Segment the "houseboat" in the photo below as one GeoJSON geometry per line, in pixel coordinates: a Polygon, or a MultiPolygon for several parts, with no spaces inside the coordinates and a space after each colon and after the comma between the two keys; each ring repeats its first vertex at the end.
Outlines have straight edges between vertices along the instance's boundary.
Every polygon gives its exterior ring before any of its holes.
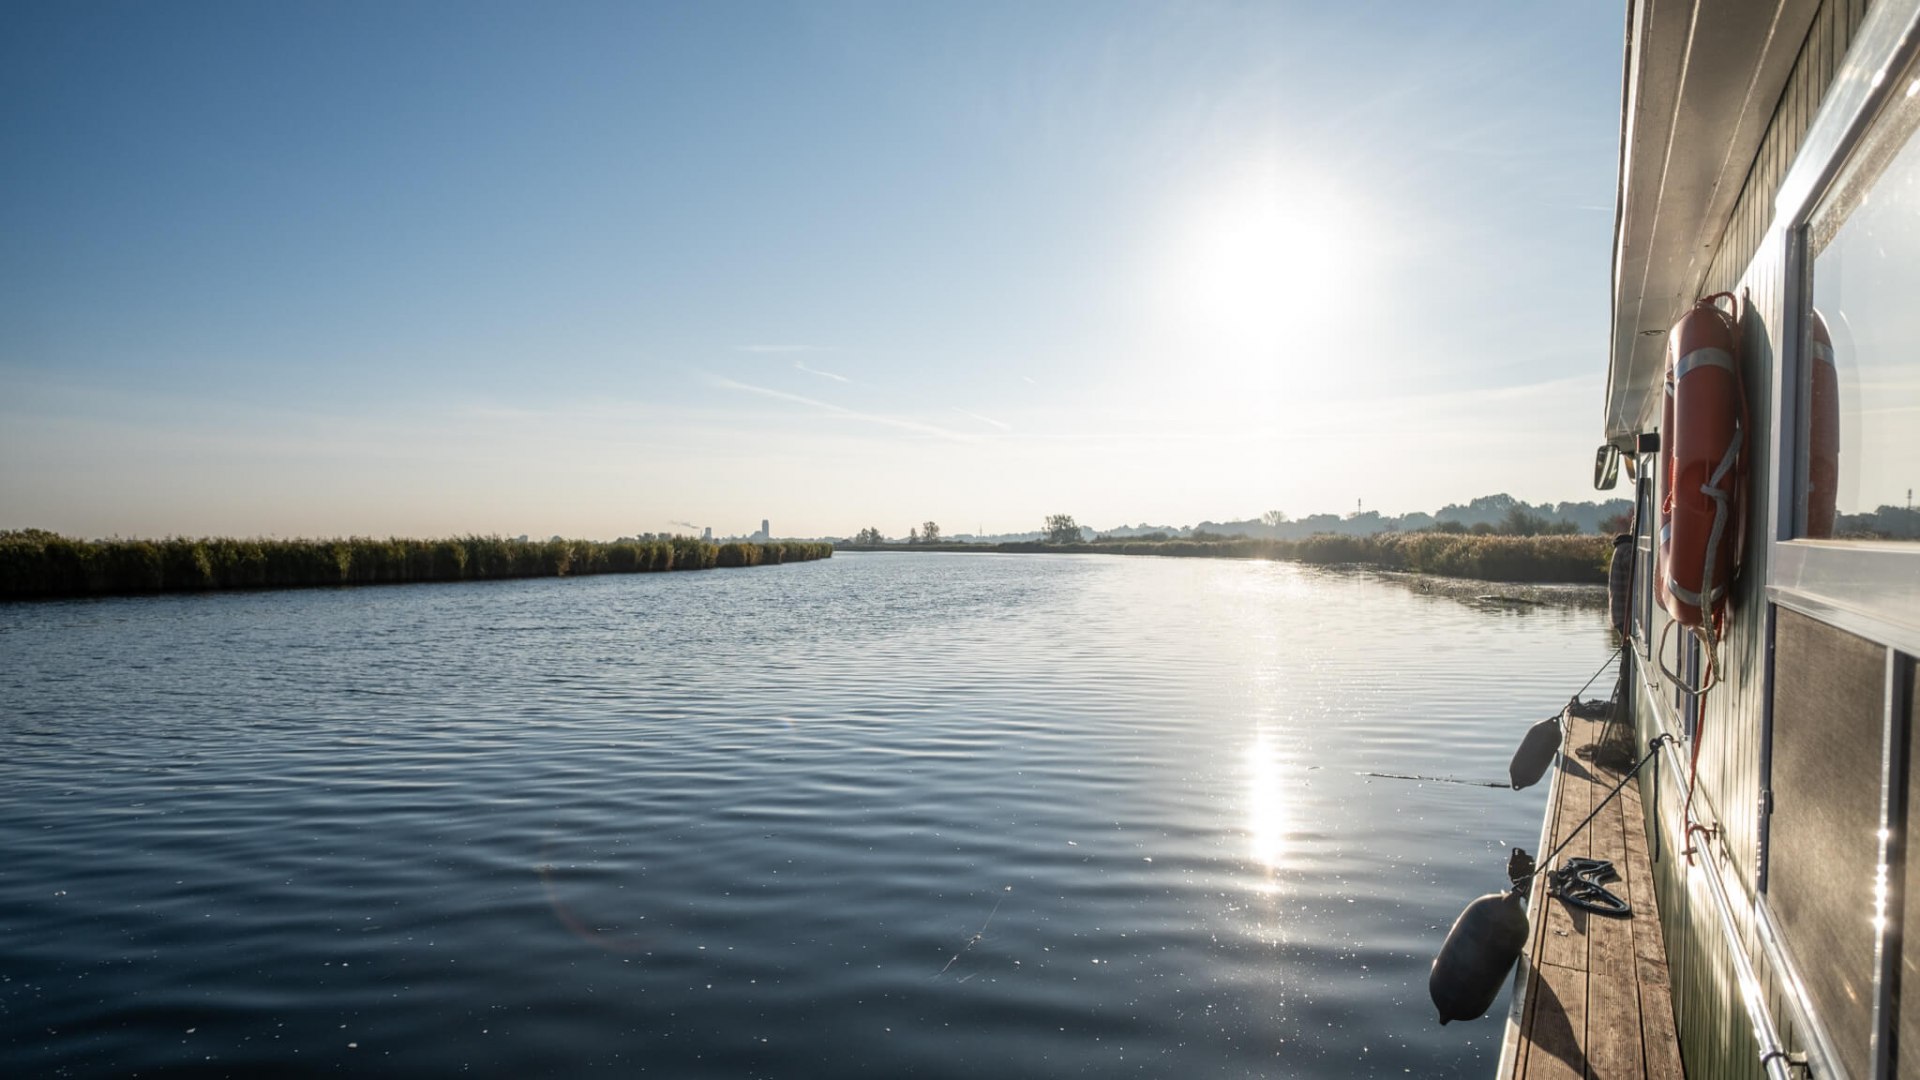
{"type": "MultiPolygon", "coordinates": [[[[1649,762],[1630,780],[1620,849],[1643,867],[1626,944],[1582,937],[1603,920],[1553,929],[1557,902],[1535,897],[1532,946],[1517,974],[1502,1075],[1747,1077],[1920,1078],[1920,849],[1909,856],[1909,826],[1920,819],[1915,657],[1920,655],[1920,538],[1910,489],[1920,486],[1920,25],[1920,0],[1631,0],[1627,13],[1619,180],[1612,262],[1612,320],[1596,486],[1630,483],[1637,508],[1632,538],[1615,549],[1632,562],[1617,713],[1649,762]],[[1582,950],[1579,973],[1553,967],[1569,940],[1582,950]]],[[[1562,760],[1548,817],[1570,817],[1562,786],[1592,772],[1562,760]]],[[[1573,794],[1574,809],[1598,805],[1608,786],[1600,775],[1593,795],[1573,794]]]]}

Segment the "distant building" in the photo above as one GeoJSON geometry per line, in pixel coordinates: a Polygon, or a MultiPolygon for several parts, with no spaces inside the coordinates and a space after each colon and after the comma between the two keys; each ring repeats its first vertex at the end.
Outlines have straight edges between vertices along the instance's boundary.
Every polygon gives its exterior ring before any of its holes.
{"type": "Polygon", "coordinates": [[[702,540],[711,541],[713,538],[712,527],[704,527],[702,540]]]}

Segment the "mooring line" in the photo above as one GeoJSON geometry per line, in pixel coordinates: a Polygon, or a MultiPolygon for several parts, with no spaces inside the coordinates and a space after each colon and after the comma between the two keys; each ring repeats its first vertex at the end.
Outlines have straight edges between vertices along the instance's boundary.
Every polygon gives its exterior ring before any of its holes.
{"type": "Polygon", "coordinates": [[[1511,784],[1507,782],[1491,782],[1457,778],[1408,774],[1394,774],[1379,772],[1362,772],[1357,775],[1371,777],[1397,779],[1414,781],[1447,783],[1470,786],[1479,786],[1493,788],[1511,788],[1511,784]]]}
{"type": "Polygon", "coordinates": [[[958,950],[934,977],[943,976],[963,955],[971,950],[982,938],[993,918],[1006,898],[1005,893],[1011,893],[1011,886],[1007,886],[992,908],[979,930],[958,950]]]}
{"type": "Polygon", "coordinates": [[[1625,640],[1615,649],[1582,687],[1572,695],[1572,702],[1578,703],[1581,697],[1604,672],[1624,653],[1626,646],[1625,640]]]}

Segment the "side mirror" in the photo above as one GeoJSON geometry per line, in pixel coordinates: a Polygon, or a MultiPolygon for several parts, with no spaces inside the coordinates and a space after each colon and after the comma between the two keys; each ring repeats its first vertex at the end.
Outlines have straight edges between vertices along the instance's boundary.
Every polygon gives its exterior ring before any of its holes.
{"type": "Polygon", "coordinates": [[[1599,447],[1596,453],[1594,472],[1594,487],[1599,490],[1610,490],[1616,487],[1620,462],[1620,454],[1618,448],[1610,442],[1599,447]]]}

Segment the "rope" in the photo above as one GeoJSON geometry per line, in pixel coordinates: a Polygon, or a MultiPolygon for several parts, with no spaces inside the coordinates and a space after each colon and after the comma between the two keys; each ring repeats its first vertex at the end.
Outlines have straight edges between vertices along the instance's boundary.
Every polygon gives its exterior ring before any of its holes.
{"type": "Polygon", "coordinates": [[[1606,888],[1607,884],[1621,879],[1612,861],[1583,857],[1569,857],[1561,868],[1548,871],[1549,895],[1570,906],[1580,908],[1608,917],[1621,918],[1631,917],[1633,910],[1631,904],[1606,888]]]}
{"type": "MultiPolygon", "coordinates": [[[[1689,763],[1688,787],[1682,815],[1687,843],[1683,853],[1691,866],[1698,849],[1694,841],[1695,834],[1718,835],[1715,828],[1691,822],[1691,807],[1697,787],[1698,761],[1704,738],[1707,711],[1704,696],[1719,683],[1718,640],[1726,605],[1730,600],[1736,566],[1726,586],[1716,594],[1714,579],[1715,562],[1732,516],[1731,493],[1722,486],[1741,458],[1748,420],[1747,407],[1743,392],[1740,399],[1741,415],[1736,421],[1733,437],[1712,476],[1699,489],[1715,503],[1714,522],[1703,559],[1703,575],[1700,587],[1701,626],[1689,629],[1699,640],[1705,653],[1706,670],[1697,689],[1687,688],[1682,680],[1675,679],[1694,700],[1695,720],[1689,763]]],[[[1730,300],[1733,312],[1723,315],[1729,323],[1730,339],[1737,348],[1740,299],[1729,293],[1720,293],[1704,298],[1709,301],[1730,300]]],[[[1660,664],[1662,671],[1672,677],[1665,669],[1664,641],[1673,624],[1669,623],[1662,633],[1660,664]]]]}
{"type": "Polygon", "coordinates": [[[1578,825],[1547,855],[1537,862],[1534,871],[1514,880],[1517,887],[1521,880],[1529,880],[1551,871],[1554,860],[1599,814],[1603,808],[1625,788],[1649,762],[1654,761],[1663,742],[1673,740],[1671,735],[1663,734],[1650,739],[1648,751],[1639,761],[1604,798],[1597,803],[1587,817],[1578,825]]]}
{"type": "MultiPolygon", "coordinates": [[[[1691,807],[1697,784],[1698,761],[1703,741],[1706,711],[1703,701],[1697,701],[1694,737],[1689,760],[1689,772],[1686,798],[1683,803],[1682,823],[1691,823],[1691,807]]],[[[1694,863],[1693,857],[1697,850],[1693,842],[1693,836],[1696,831],[1703,831],[1713,836],[1712,830],[1693,824],[1688,824],[1686,832],[1686,846],[1683,852],[1690,866],[1694,863]]]]}
{"type": "Polygon", "coordinates": [[[1624,671],[1616,679],[1613,689],[1610,694],[1608,719],[1602,730],[1599,742],[1603,745],[1608,743],[1616,726],[1624,721],[1622,702],[1624,687],[1624,671]]]}
{"type": "Polygon", "coordinates": [[[1627,647],[1627,643],[1624,639],[1621,643],[1579,690],[1573,694],[1571,700],[1577,704],[1581,696],[1621,655],[1627,647]]]}
{"type": "MultiPolygon", "coordinates": [[[[1689,754],[1686,796],[1683,802],[1682,822],[1691,822],[1691,807],[1697,786],[1698,762],[1703,743],[1707,714],[1705,696],[1717,683],[1717,640],[1712,628],[1712,619],[1710,615],[1703,627],[1686,629],[1699,638],[1706,654],[1709,675],[1698,688],[1689,685],[1679,674],[1669,669],[1665,663],[1665,641],[1678,622],[1670,619],[1663,627],[1656,653],[1659,668],[1663,675],[1694,699],[1695,714],[1689,754]]],[[[1697,850],[1692,838],[1697,831],[1711,837],[1717,834],[1716,828],[1689,823],[1686,833],[1687,844],[1683,852],[1691,866],[1697,850]]]]}
{"type": "Polygon", "coordinates": [[[1730,493],[1720,486],[1737,462],[1744,443],[1744,426],[1736,422],[1734,436],[1714,474],[1699,490],[1715,502],[1715,516],[1703,562],[1703,577],[1701,585],[1702,615],[1702,627],[1697,631],[1707,652],[1707,673],[1698,693],[1703,694],[1717,684],[1717,636],[1720,623],[1732,586],[1731,579],[1723,590],[1714,590],[1715,561],[1731,516],[1730,493]]]}
{"type": "Polygon", "coordinates": [[[1662,856],[1662,842],[1659,818],[1661,803],[1661,778],[1662,770],[1660,761],[1657,757],[1654,762],[1653,775],[1652,827],[1651,831],[1654,845],[1652,861],[1658,863],[1662,856]]]}
{"type": "Polygon", "coordinates": [[[1424,782],[1434,782],[1502,789],[1511,789],[1511,782],[1490,782],[1452,777],[1376,772],[1360,772],[1355,775],[1376,778],[1385,778],[1424,782]]]}
{"type": "MultiPolygon", "coordinates": [[[[1664,625],[1655,649],[1654,658],[1661,674],[1669,681],[1690,697],[1700,698],[1717,685],[1718,678],[1717,663],[1717,638],[1708,627],[1687,627],[1686,631],[1696,637],[1703,644],[1706,655],[1706,669],[1705,676],[1698,685],[1689,684],[1681,673],[1665,664],[1665,643],[1674,628],[1683,625],[1676,619],[1669,619],[1664,625]]],[[[1650,682],[1649,686],[1657,687],[1657,683],[1650,682]]],[[[1676,650],[1676,662],[1680,655],[1676,650]]]]}

